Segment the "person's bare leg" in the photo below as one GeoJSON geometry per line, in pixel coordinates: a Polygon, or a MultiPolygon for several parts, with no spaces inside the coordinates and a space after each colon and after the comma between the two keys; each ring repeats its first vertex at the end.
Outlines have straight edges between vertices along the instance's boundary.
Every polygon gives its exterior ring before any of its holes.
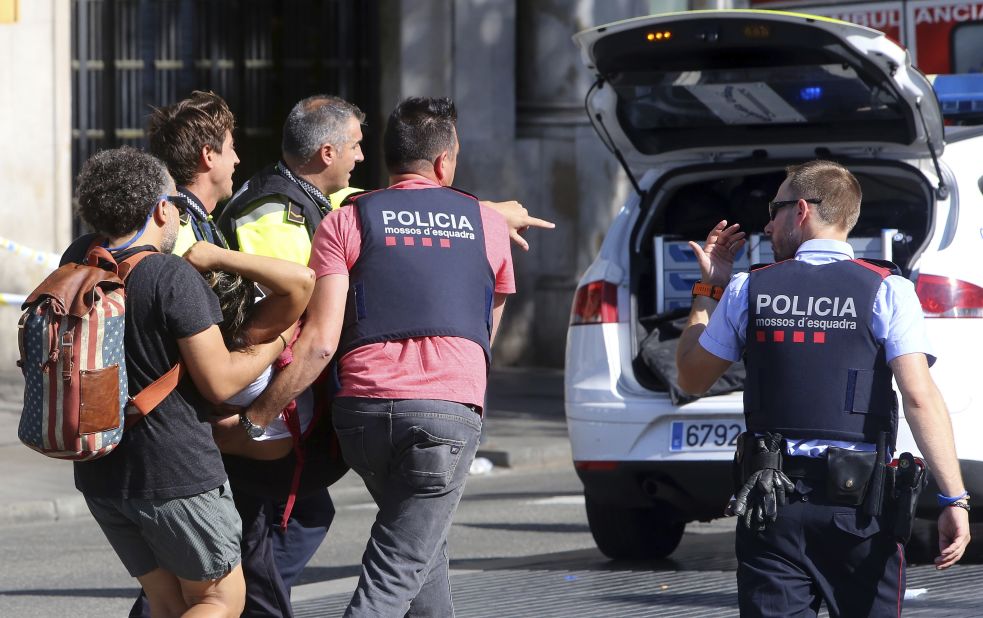
{"type": "Polygon", "coordinates": [[[176,576],[162,568],[158,568],[137,578],[146,593],[153,618],[177,618],[181,616],[187,611],[188,607],[183,594],[180,581],[176,576]]]}
{"type": "Polygon", "coordinates": [[[179,579],[184,600],[187,604],[188,610],[182,615],[187,618],[237,618],[243,611],[245,600],[245,585],[241,565],[237,565],[234,569],[220,579],[207,581],[194,581],[179,579]]]}

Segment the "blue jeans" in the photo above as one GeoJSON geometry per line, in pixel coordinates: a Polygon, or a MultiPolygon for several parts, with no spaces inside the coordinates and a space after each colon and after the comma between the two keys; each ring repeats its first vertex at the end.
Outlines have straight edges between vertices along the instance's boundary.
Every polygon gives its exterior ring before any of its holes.
{"type": "Polygon", "coordinates": [[[363,558],[360,580],[345,616],[453,616],[447,549],[447,535],[477,449],[481,428],[481,418],[473,406],[438,400],[393,400],[358,398],[337,398],[333,407],[333,422],[345,460],[363,479],[379,508],[363,558]]]}

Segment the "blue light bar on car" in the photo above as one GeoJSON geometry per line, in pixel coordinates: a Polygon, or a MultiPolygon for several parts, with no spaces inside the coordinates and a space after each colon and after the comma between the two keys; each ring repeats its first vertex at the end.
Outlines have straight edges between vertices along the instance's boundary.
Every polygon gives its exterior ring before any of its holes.
{"type": "Polygon", "coordinates": [[[958,74],[930,76],[935,91],[944,117],[951,118],[970,116],[983,116],[983,73],[973,73],[971,74],[958,74]]]}
{"type": "Polygon", "coordinates": [[[808,86],[802,88],[799,93],[800,100],[805,101],[814,101],[818,100],[822,97],[823,91],[822,87],[818,86],[808,86]]]}

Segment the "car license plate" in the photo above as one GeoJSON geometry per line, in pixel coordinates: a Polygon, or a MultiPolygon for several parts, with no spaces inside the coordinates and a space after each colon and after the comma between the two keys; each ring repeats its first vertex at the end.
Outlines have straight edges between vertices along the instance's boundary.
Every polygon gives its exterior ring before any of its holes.
{"type": "Polygon", "coordinates": [[[740,421],[673,421],[671,424],[670,451],[676,452],[685,451],[735,451],[738,436],[744,431],[744,424],[740,421]]]}

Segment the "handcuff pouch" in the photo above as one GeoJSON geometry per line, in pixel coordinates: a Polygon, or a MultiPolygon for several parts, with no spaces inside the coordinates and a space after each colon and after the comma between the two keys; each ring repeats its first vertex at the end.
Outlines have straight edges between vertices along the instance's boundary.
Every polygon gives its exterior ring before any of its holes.
{"type": "Polygon", "coordinates": [[[827,471],[826,478],[826,495],[829,500],[837,504],[852,506],[858,506],[862,504],[877,462],[877,453],[873,451],[858,451],[829,446],[826,452],[827,471]]]}

